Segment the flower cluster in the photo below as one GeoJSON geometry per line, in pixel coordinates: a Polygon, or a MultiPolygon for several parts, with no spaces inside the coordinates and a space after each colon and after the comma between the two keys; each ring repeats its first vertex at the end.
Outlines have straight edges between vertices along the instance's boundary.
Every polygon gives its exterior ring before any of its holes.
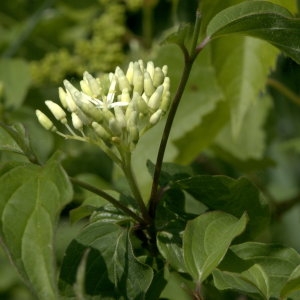
{"type": "Polygon", "coordinates": [[[157,123],[168,110],[170,102],[170,80],[167,76],[167,65],[160,68],[155,66],[150,60],[145,66],[142,60],[135,62],[130,62],[126,73],[118,66],[113,73],[106,74],[97,79],[87,72],[84,72],[80,85],[81,90],[77,88],[68,81],[64,79],[64,85],[65,89],[59,87],[59,96],[62,107],[49,99],[45,103],[57,121],[64,125],[68,132],[67,134],[58,130],[54,123],[40,110],[36,110],[36,114],[41,125],[48,130],[54,131],[66,138],[80,140],[96,144],[103,148],[114,146],[123,151],[131,152],[135,147],[141,135],[147,130],[157,123]]]}

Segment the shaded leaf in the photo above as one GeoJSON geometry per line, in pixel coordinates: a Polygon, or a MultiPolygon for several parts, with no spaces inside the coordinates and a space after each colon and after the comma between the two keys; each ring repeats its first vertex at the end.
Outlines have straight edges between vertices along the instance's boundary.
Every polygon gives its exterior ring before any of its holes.
{"type": "Polygon", "coordinates": [[[145,299],[145,295],[153,279],[153,272],[150,267],[139,262],[134,255],[129,235],[129,230],[112,223],[106,223],[99,221],[90,224],[86,226],[76,239],[73,240],[67,249],[61,270],[60,279],[60,287],[64,294],[69,296],[73,294],[73,289],[72,287],[76,280],[76,271],[87,248],[90,249],[86,262],[85,283],[85,294],[96,297],[92,299],[145,299]]]}
{"type": "Polygon", "coordinates": [[[217,269],[213,271],[214,282],[217,288],[221,290],[232,289],[237,290],[243,293],[245,293],[251,296],[255,295],[259,295],[265,299],[269,299],[269,293],[268,278],[264,271],[258,264],[255,264],[248,269],[240,273],[232,273],[224,271],[223,272],[217,269]]]}
{"type": "Polygon", "coordinates": [[[245,214],[239,219],[227,213],[217,211],[215,212],[209,212],[201,215],[193,220],[188,222],[185,230],[183,234],[183,239],[184,259],[187,270],[194,279],[198,282],[203,282],[219,264],[225,255],[233,239],[237,236],[242,233],[246,226],[247,220],[247,215],[245,214]]]}
{"type": "Polygon", "coordinates": [[[193,32],[193,27],[191,24],[187,24],[181,23],[177,29],[176,32],[174,32],[168,35],[163,42],[164,43],[173,43],[179,45],[180,47],[187,46],[186,44],[191,37],[193,32]]]}
{"type": "Polygon", "coordinates": [[[53,246],[54,230],[58,215],[63,207],[71,200],[72,194],[72,189],[69,181],[64,171],[61,167],[58,162],[53,159],[42,167],[30,164],[11,164],[4,166],[0,172],[0,194],[1,238],[6,249],[23,278],[32,288],[38,297],[42,299],[57,299],[55,259],[53,246]]]}
{"type": "Polygon", "coordinates": [[[254,264],[259,264],[267,275],[269,279],[269,292],[271,297],[280,298],[280,293],[286,283],[290,277],[293,271],[299,266],[300,262],[300,256],[294,249],[272,244],[267,244],[252,242],[248,242],[242,244],[231,246],[231,250],[238,256],[243,259],[254,264]]]}
{"type": "Polygon", "coordinates": [[[294,270],[289,277],[287,282],[286,283],[283,287],[281,291],[280,296],[283,298],[287,297],[287,296],[296,291],[300,292],[300,265],[298,265],[294,270]]]}
{"type": "Polygon", "coordinates": [[[249,222],[245,234],[248,236],[254,236],[268,224],[269,220],[269,208],[266,202],[262,199],[258,189],[246,178],[241,178],[236,180],[225,176],[217,176],[199,175],[178,181],[175,185],[191,194],[196,199],[206,205],[210,210],[221,210],[238,217],[246,211],[249,217],[249,222]]]}
{"type": "MultiPolygon", "coordinates": [[[[164,187],[169,185],[173,183],[174,181],[186,178],[191,176],[193,172],[191,168],[187,166],[184,166],[173,163],[164,163],[163,162],[160,176],[159,181],[160,186],[164,187]]],[[[155,166],[149,159],[147,162],[147,166],[148,170],[153,177],[155,166]]]]}
{"type": "Polygon", "coordinates": [[[0,122],[0,150],[13,152],[18,154],[22,154],[26,156],[30,161],[34,162],[38,161],[32,149],[29,138],[27,134],[23,125],[21,124],[15,124],[10,126],[0,122]]]}

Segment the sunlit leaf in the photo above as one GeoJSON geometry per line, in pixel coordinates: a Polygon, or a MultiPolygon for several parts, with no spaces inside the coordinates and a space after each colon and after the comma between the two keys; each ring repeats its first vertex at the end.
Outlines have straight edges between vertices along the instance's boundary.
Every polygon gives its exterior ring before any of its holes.
{"type": "Polygon", "coordinates": [[[298,46],[300,41],[300,20],[293,18],[293,15],[285,8],[267,1],[256,1],[250,2],[246,1],[226,9],[217,14],[210,22],[207,27],[207,35],[213,38],[229,34],[236,33],[244,34],[265,40],[277,47],[293,58],[296,62],[300,63],[300,51],[298,46]]]}
{"type": "Polygon", "coordinates": [[[65,173],[58,163],[53,159],[42,167],[30,164],[12,164],[2,167],[0,181],[0,194],[1,238],[15,265],[25,281],[26,280],[38,297],[42,299],[57,299],[55,259],[53,245],[54,231],[58,215],[63,207],[71,200],[72,194],[72,189],[65,173]]]}
{"type": "Polygon", "coordinates": [[[217,211],[219,212],[209,212],[201,215],[195,219],[188,222],[185,230],[183,234],[183,239],[184,259],[187,270],[194,279],[198,282],[203,282],[219,264],[225,255],[233,239],[243,232],[246,226],[247,220],[247,215],[245,214],[239,219],[229,214],[217,211]]]}

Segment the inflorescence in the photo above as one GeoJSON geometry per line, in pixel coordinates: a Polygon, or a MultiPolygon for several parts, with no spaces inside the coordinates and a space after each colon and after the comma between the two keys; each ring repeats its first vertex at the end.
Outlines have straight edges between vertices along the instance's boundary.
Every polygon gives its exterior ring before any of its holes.
{"type": "Polygon", "coordinates": [[[157,123],[168,110],[170,103],[170,80],[167,74],[167,65],[160,68],[154,66],[153,62],[148,62],[145,66],[142,60],[135,62],[130,62],[126,73],[118,66],[113,73],[106,74],[97,79],[87,72],[84,72],[80,85],[81,90],[78,89],[67,80],[63,81],[65,89],[59,87],[59,96],[62,107],[55,102],[48,100],[45,103],[57,121],[63,125],[66,129],[67,133],[60,131],[54,123],[40,110],[36,110],[36,114],[39,121],[43,127],[56,133],[67,139],[73,139],[87,142],[98,145],[106,152],[114,147],[120,151],[132,152],[135,147],[141,135],[157,123]]]}

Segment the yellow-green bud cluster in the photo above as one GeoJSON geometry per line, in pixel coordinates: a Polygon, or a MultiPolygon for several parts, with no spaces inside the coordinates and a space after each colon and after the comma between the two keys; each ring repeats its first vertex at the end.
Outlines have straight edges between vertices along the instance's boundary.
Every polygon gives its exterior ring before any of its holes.
{"type": "Polygon", "coordinates": [[[38,110],[36,112],[39,122],[48,130],[56,131],[67,138],[79,139],[98,144],[100,140],[109,146],[114,145],[127,151],[132,151],[143,133],[157,123],[168,110],[170,103],[170,80],[167,74],[167,65],[160,68],[154,66],[153,62],[149,61],[146,65],[140,60],[135,62],[130,62],[128,67],[125,72],[118,66],[113,73],[106,74],[97,79],[87,72],[84,72],[83,78],[80,82],[80,89],[77,88],[68,81],[64,79],[64,89],[59,87],[59,95],[61,106],[49,100],[45,102],[47,106],[57,121],[66,126],[71,135],[69,135],[59,132],[57,128],[48,117],[38,110]],[[69,118],[66,112],[69,112],[69,118]]]}

